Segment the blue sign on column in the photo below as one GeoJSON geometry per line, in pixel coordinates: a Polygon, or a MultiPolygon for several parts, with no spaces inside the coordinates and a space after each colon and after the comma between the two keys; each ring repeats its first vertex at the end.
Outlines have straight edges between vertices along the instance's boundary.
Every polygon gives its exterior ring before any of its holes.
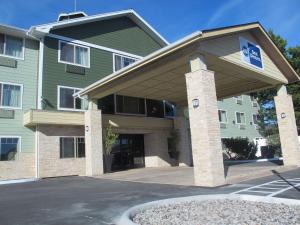
{"type": "Polygon", "coordinates": [[[240,47],[242,59],[245,62],[256,67],[256,68],[263,69],[263,63],[262,59],[261,52],[260,48],[256,45],[250,42],[246,39],[242,37],[240,37],[240,47]]]}

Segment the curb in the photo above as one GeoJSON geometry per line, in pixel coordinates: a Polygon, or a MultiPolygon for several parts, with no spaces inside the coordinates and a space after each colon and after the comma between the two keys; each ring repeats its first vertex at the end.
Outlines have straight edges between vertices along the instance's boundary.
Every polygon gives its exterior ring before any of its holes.
{"type": "Polygon", "coordinates": [[[300,205],[300,200],[288,199],[271,197],[267,197],[250,195],[227,194],[218,194],[216,195],[201,195],[185,197],[167,199],[149,202],[144,204],[137,205],[135,206],[130,208],[124,212],[117,223],[117,225],[139,225],[132,221],[132,217],[142,210],[153,207],[157,207],[162,205],[179,203],[181,202],[192,201],[197,200],[195,201],[215,200],[230,199],[251,201],[258,202],[278,204],[295,205],[300,205]]]}

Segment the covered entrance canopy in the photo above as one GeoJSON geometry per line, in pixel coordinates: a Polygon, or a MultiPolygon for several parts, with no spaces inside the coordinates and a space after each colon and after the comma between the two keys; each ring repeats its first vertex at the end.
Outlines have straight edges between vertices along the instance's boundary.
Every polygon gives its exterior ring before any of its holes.
{"type": "MultiPolygon", "coordinates": [[[[197,32],[157,51],[137,62],[98,81],[81,91],[79,95],[88,97],[91,102],[98,99],[114,93],[122,95],[169,101],[175,103],[178,108],[188,106],[193,153],[195,185],[214,186],[224,184],[224,171],[220,139],[220,134],[217,107],[217,99],[225,98],[255,91],[298,81],[298,76],[258,22],[249,24],[197,32]]],[[[284,156],[289,164],[300,164],[300,153],[292,103],[284,88],[280,88],[280,94],[275,107],[282,113],[287,114],[283,123],[279,121],[280,135],[284,156]],[[286,129],[290,130],[288,135],[286,129]],[[287,142],[284,137],[289,138],[287,142]]]]}
{"type": "Polygon", "coordinates": [[[212,30],[206,30],[201,32],[197,32],[144,58],[144,59],[89,86],[82,91],[80,95],[87,95],[91,98],[100,98],[112,93],[117,93],[130,96],[151,98],[161,100],[168,100],[181,105],[187,105],[185,74],[191,71],[190,66],[190,60],[199,54],[204,55],[204,60],[208,70],[214,71],[217,95],[218,99],[224,98],[265,88],[280,84],[285,84],[297,81],[298,77],[279,50],[275,46],[263,29],[258,23],[249,24],[212,30]],[[242,61],[240,49],[240,36],[261,47],[261,51],[264,68],[260,70],[242,61]]]}

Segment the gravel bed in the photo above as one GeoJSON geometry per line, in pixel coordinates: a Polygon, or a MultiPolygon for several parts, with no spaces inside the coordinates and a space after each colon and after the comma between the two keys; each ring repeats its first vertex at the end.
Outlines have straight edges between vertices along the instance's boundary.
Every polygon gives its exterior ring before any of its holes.
{"type": "Polygon", "coordinates": [[[232,200],[226,199],[224,200],[217,200],[195,201],[184,202],[153,207],[143,210],[132,218],[135,223],[142,225],[300,225],[300,206],[294,206],[282,204],[278,204],[246,201],[244,200],[232,200]]]}

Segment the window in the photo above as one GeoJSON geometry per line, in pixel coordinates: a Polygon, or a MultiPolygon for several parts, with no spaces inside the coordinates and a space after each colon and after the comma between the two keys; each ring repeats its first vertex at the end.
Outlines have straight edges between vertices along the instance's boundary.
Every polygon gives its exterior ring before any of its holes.
{"type": "Polygon", "coordinates": [[[258,124],[259,116],[257,114],[253,114],[253,124],[256,125],[258,124]]]}
{"type": "Polygon", "coordinates": [[[119,55],[114,54],[114,71],[117,71],[137,61],[137,59],[127,57],[119,55]]]}
{"type": "Polygon", "coordinates": [[[163,101],[148,99],[146,100],[147,110],[147,116],[150,117],[156,117],[163,118],[164,116],[164,105],[163,101]]]}
{"type": "Polygon", "coordinates": [[[58,109],[65,110],[78,110],[78,111],[82,110],[86,110],[88,106],[88,104],[86,100],[82,98],[74,96],[75,94],[81,90],[82,89],[77,88],[67,87],[62,86],[58,86],[58,109]]]}
{"type": "Polygon", "coordinates": [[[16,137],[0,137],[0,161],[12,161],[16,159],[17,154],[20,143],[20,138],[16,137]]]}
{"type": "Polygon", "coordinates": [[[97,106],[98,104],[98,109],[100,109],[101,110],[103,114],[114,114],[115,110],[114,96],[113,94],[108,96],[107,96],[100,99],[98,99],[97,106]]]}
{"type": "Polygon", "coordinates": [[[1,55],[19,59],[23,59],[24,57],[24,39],[22,38],[12,36],[3,34],[0,33],[0,53],[1,55]]]}
{"type": "Polygon", "coordinates": [[[165,117],[170,117],[172,118],[176,116],[176,109],[175,105],[174,105],[167,101],[164,101],[165,107],[165,117]]]}
{"type": "Polygon", "coordinates": [[[234,97],[236,101],[236,103],[241,105],[243,102],[243,98],[241,94],[240,96],[236,96],[234,97]]]}
{"type": "Polygon", "coordinates": [[[22,85],[13,84],[9,83],[1,83],[0,81],[0,108],[5,108],[18,109],[22,108],[22,93],[23,89],[22,85]]]}
{"type": "Polygon", "coordinates": [[[227,112],[224,110],[218,110],[219,120],[220,123],[227,123],[227,112]]]}
{"type": "Polygon", "coordinates": [[[236,123],[239,124],[245,124],[245,113],[241,112],[236,112],[236,123]]]}
{"type": "Polygon", "coordinates": [[[80,158],[85,157],[85,138],[81,137],[60,137],[60,158],[80,158]]]}
{"type": "Polygon", "coordinates": [[[76,45],[72,43],[67,42],[59,41],[59,62],[75,65],[85,67],[90,67],[90,49],[87,47],[76,45]]]}
{"type": "Polygon", "coordinates": [[[131,97],[126,96],[116,95],[116,112],[118,113],[142,115],[145,115],[145,99],[141,98],[131,97]]]}

